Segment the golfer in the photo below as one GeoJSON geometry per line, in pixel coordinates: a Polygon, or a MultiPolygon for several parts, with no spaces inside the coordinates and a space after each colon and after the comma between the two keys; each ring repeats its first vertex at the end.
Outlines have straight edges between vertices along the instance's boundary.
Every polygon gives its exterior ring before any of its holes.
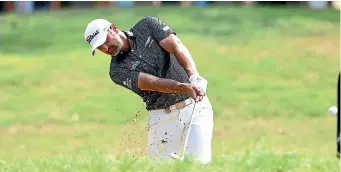
{"type": "Polygon", "coordinates": [[[213,112],[211,104],[206,94],[207,84],[207,80],[199,75],[194,62],[188,50],[181,42],[172,28],[161,20],[155,17],[147,16],[139,20],[133,27],[125,31],[118,30],[117,26],[104,19],[94,19],[86,26],[84,38],[91,46],[91,53],[94,57],[96,49],[112,57],[111,58],[109,76],[114,83],[130,90],[142,98],[150,115],[148,123],[148,142],[147,155],[152,158],[156,158],[167,159],[172,158],[171,154],[181,155],[185,147],[185,154],[198,161],[204,164],[211,162],[211,144],[213,128],[213,112]],[[192,113],[193,118],[191,123],[192,113]]]}

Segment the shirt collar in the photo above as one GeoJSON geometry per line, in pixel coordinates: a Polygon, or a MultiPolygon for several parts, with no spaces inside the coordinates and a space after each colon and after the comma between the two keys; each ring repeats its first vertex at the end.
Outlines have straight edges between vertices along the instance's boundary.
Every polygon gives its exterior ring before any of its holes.
{"type": "Polygon", "coordinates": [[[128,31],[123,31],[126,35],[128,38],[136,38],[134,34],[133,35],[133,31],[132,33],[129,29],[128,31]]]}

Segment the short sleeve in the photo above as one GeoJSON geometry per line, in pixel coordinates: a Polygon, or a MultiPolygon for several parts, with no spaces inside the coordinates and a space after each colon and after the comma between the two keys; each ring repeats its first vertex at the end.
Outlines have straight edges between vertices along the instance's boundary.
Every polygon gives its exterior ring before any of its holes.
{"type": "Polygon", "coordinates": [[[154,38],[158,43],[171,34],[176,34],[176,32],[169,26],[166,23],[155,17],[147,16],[149,17],[144,17],[143,21],[144,20],[148,26],[154,38]]]}
{"type": "Polygon", "coordinates": [[[138,94],[139,93],[142,91],[138,88],[138,78],[140,71],[130,70],[117,65],[110,67],[110,71],[109,74],[112,81],[117,84],[124,87],[129,89],[138,94]]]}

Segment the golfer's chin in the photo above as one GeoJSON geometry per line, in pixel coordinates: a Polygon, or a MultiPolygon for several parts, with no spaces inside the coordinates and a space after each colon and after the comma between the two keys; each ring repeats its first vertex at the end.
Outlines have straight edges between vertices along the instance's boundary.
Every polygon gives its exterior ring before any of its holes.
{"type": "Polygon", "coordinates": [[[116,56],[119,52],[103,52],[104,54],[112,56],[116,56]]]}
{"type": "Polygon", "coordinates": [[[115,52],[113,52],[109,55],[113,56],[116,56],[119,52],[119,51],[115,52]]]}
{"type": "Polygon", "coordinates": [[[105,51],[98,50],[100,51],[104,54],[106,55],[110,55],[110,57],[112,53],[105,51]]]}
{"type": "Polygon", "coordinates": [[[116,51],[111,52],[111,54],[109,55],[115,56],[119,54],[121,49],[117,49],[116,51]]]}

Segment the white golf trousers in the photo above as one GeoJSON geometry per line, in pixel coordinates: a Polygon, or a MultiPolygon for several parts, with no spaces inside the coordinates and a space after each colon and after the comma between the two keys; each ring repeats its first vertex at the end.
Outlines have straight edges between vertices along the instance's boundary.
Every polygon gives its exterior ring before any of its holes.
{"type": "Polygon", "coordinates": [[[187,134],[189,134],[185,154],[188,155],[195,160],[205,164],[211,162],[211,144],[213,129],[213,112],[211,104],[207,96],[205,96],[202,101],[196,103],[193,115],[190,131],[188,131],[190,123],[190,119],[193,109],[195,103],[193,99],[186,100],[192,102],[182,109],[175,109],[168,113],[167,113],[162,110],[158,110],[150,111],[150,115],[148,123],[148,147],[147,152],[148,156],[154,159],[171,159],[171,153],[181,156],[181,152],[184,147],[184,145],[187,134]]]}

